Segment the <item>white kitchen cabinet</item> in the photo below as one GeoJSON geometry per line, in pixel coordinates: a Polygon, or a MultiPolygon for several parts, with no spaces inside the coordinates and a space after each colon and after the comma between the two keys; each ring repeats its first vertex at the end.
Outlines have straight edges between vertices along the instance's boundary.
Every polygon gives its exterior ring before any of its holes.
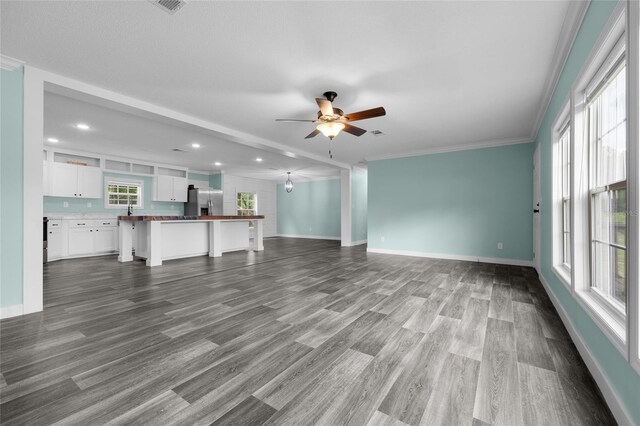
{"type": "Polygon", "coordinates": [[[50,195],[50,188],[49,184],[50,178],[50,168],[49,164],[46,160],[43,164],[43,195],[47,196],[50,195]]]}
{"type": "Polygon", "coordinates": [[[92,256],[118,252],[118,219],[51,219],[48,224],[48,260],[52,261],[60,259],[92,256]]]}
{"type": "Polygon", "coordinates": [[[78,165],[55,163],[50,164],[50,193],[52,196],[69,197],[77,197],[78,191],[78,165]]]}
{"type": "Polygon", "coordinates": [[[102,196],[102,172],[100,168],[87,166],[81,166],[72,164],[58,163],[50,163],[50,168],[49,172],[50,178],[50,196],[66,197],[99,198],[102,196]]]}
{"type": "Polygon", "coordinates": [[[95,246],[94,231],[90,226],[85,228],[69,228],[69,256],[87,255],[95,253],[95,246]]]}
{"type": "Polygon", "coordinates": [[[96,253],[104,253],[118,250],[118,230],[117,221],[97,220],[94,222],[96,223],[94,236],[95,244],[94,248],[96,253]]]}
{"type": "Polygon", "coordinates": [[[48,244],[48,260],[54,260],[62,258],[68,256],[67,244],[68,232],[62,229],[50,229],[48,232],[47,242],[48,244]]]}
{"type": "Polygon", "coordinates": [[[163,201],[186,202],[188,197],[188,178],[164,175],[158,175],[156,178],[156,196],[154,201],[163,201]]]}
{"type": "Polygon", "coordinates": [[[188,178],[174,177],[173,180],[173,187],[174,201],[179,202],[187,202],[188,198],[188,178]]]}
{"type": "Polygon", "coordinates": [[[78,166],[78,190],[81,197],[86,198],[101,198],[102,196],[103,189],[102,170],[94,167],[86,167],[78,166]]]}

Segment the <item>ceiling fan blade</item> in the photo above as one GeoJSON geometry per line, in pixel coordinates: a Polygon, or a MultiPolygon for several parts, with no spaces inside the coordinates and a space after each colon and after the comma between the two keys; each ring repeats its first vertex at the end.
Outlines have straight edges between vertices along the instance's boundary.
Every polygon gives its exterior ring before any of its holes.
{"type": "Polygon", "coordinates": [[[361,128],[344,123],[346,125],[345,126],[343,130],[344,131],[358,137],[366,133],[367,131],[361,128]]]}
{"type": "Polygon", "coordinates": [[[357,112],[348,114],[345,114],[345,120],[350,121],[354,121],[373,118],[386,115],[386,110],[382,107],[378,107],[371,109],[357,112]]]}
{"type": "Polygon", "coordinates": [[[314,137],[320,133],[320,131],[316,129],[310,133],[310,134],[305,137],[305,139],[309,139],[314,137]]]}
{"type": "Polygon", "coordinates": [[[325,99],[317,98],[316,97],[316,101],[319,107],[322,114],[323,115],[327,116],[331,116],[334,114],[331,102],[325,99]]]}
{"type": "Polygon", "coordinates": [[[282,122],[314,122],[317,120],[313,120],[295,119],[275,119],[275,121],[282,122]]]}

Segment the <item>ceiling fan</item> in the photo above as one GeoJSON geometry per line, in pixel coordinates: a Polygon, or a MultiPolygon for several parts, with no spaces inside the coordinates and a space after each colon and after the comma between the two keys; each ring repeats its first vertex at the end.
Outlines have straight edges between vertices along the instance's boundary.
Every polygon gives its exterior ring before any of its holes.
{"type": "Polygon", "coordinates": [[[322,133],[331,140],[342,130],[355,136],[360,136],[368,132],[361,128],[348,124],[351,122],[378,117],[386,115],[386,111],[383,107],[379,107],[367,110],[346,114],[340,109],[332,106],[332,103],[337,96],[337,92],[329,91],[322,94],[326,99],[316,98],[316,101],[320,109],[316,120],[280,119],[276,119],[276,121],[289,122],[308,122],[317,124],[316,129],[304,138],[309,139],[314,137],[320,133],[322,133]]]}

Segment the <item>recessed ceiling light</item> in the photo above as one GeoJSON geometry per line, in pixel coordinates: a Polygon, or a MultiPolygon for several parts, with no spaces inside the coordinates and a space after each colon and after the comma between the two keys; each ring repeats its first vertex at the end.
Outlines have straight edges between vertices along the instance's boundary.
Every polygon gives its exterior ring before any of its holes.
{"type": "Polygon", "coordinates": [[[47,141],[51,143],[58,143],[59,141],[58,139],[54,138],[48,138],[47,141]]]}
{"type": "Polygon", "coordinates": [[[258,157],[259,158],[256,158],[257,163],[258,162],[262,162],[263,161],[262,158],[258,157]]]}
{"type": "Polygon", "coordinates": [[[219,162],[214,162],[214,165],[216,166],[220,166],[223,165],[219,162]]]}
{"type": "Polygon", "coordinates": [[[194,148],[200,148],[200,144],[198,143],[193,143],[190,145],[194,148]]]}
{"type": "Polygon", "coordinates": [[[82,123],[77,123],[75,127],[78,129],[83,130],[89,130],[90,128],[90,126],[86,124],[82,123]]]}

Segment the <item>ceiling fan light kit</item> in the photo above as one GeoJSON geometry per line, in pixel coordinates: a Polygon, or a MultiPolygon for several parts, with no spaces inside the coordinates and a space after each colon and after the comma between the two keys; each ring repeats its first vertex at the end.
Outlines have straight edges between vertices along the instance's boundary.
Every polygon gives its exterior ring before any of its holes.
{"type": "Polygon", "coordinates": [[[309,139],[321,133],[332,141],[341,131],[343,131],[358,137],[368,132],[361,128],[349,124],[350,122],[378,117],[386,115],[386,111],[383,107],[379,107],[371,109],[348,114],[344,114],[341,109],[333,107],[332,103],[337,96],[337,93],[333,91],[328,91],[323,94],[324,98],[316,98],[319,109],[316,120],[286,119],[276,119],[276,121],[301,122],[308,122],[317,124],[316,129],[304,138],[309,139]]]}
{"type": "Polygon", "coordinates": [[[337,136],[339,132],[345,128],[345,124],[340,122],[334,121],[332,122],[328,122],[322,123],[317,126],[317,130],[323,133],[323,135],[327,137],[332,140],[336,136],[337,136]]]}
{"type": "Polygon", "coordinates": [[[290,172],[287,172],[287,179],[284,186],[287,193],[291,193],[293,189],[293,183],[291,180],[290,176],[290,172]]]}

